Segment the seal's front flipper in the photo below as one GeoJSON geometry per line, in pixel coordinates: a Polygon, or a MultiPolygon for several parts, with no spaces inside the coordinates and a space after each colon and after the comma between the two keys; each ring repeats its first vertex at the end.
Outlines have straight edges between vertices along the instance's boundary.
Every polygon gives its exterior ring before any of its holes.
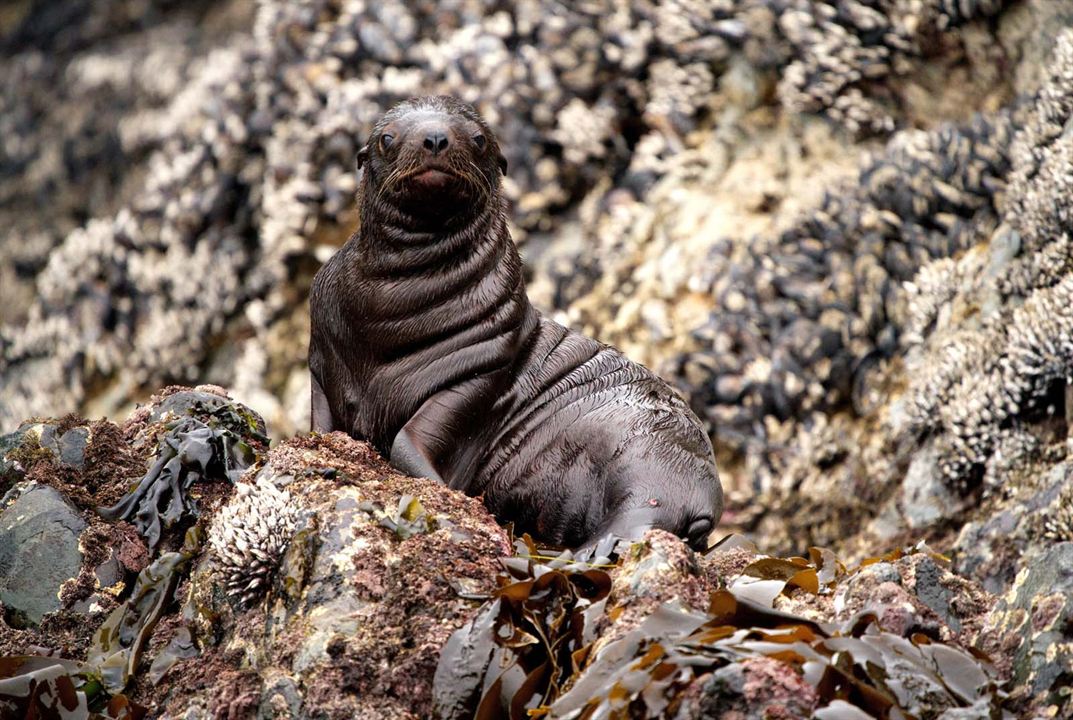
{"type": "Polygon", "coordinates": [[[497,396],[499,379],[493,375],[482,375],[442,390],[428,398],[410,418],[394,438],[389,457],[391,464],[398,469],[417,477],[427,477],[459,490],[469,491],[475,463],[483,446],[473,431],[484,424],[497,396]]]}
{"type": "Polygon", "coordinates": [[[311,373],[311,431],[321,433],[331,432],[334,428],[330,407],[326,396],[316,376],[311,373]]]}
{"type": "Polygon", "coordinates": [[[420,438],[411,426],[414,421],[410,422],[396,436],[391,447],[389,459],[392,466],[401,471],[414,477],[425,477],[436,481],[445,484],[443,479],[435,468],[427,450],[422,447],[420,438]]]}

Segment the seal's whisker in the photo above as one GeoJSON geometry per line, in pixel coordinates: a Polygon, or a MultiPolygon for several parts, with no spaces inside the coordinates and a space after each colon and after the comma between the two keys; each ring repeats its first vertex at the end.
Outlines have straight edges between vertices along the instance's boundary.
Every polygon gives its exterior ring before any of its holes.
{"type": "Polygon", "coordinates": [[[472,183],[477,186],[481,194],[482,201],[486,201],[491,198],[494,191],[486,175],[480,171],[480,169],[472,160],[467,158],[468,165],[473,168],[476,177],[471,177],[467,174],[472,183]]]}

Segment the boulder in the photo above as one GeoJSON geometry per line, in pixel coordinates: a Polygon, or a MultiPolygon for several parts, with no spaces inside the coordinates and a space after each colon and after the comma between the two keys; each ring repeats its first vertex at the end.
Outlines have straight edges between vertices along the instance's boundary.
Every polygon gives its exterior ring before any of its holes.
{"type": "Polygon", "coordinates": [[[59,492],[50,487],[33,483],[22,489],[0,514],[0,599],[8,624],[19,627],[39,624],[45,615],[60,608],[60,588],[67,580],[78,576],[82,564],[79,537],[88,524],[59,492]]]}

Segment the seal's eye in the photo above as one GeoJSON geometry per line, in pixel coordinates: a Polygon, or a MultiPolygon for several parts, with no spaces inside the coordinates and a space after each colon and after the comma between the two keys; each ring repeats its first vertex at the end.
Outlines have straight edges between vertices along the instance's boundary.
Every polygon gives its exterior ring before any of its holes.
{"type": "Polygon", "coordinates": [[[382,134],[379,141],[382,150],[385,150],[390,147],[394,139],[393,135],[387,134],[382,134]]]}
{"type": "Polygon", "coordinates": [[[480,133],[476,133],[472,138],[477,147],[482,150],[486,147],[487,141],[484,135],[480,133]]]}

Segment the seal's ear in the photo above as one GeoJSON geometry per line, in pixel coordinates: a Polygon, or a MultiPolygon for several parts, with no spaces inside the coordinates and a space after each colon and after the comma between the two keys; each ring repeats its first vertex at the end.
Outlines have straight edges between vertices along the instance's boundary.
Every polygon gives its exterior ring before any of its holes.
{"type": "Polygon", "coordinates": [[[364,145],[358,152],[356,158],[356,168],[360,170],[364,164],[368,160],[369,154],[369,150],[368,145],[364,145]]]}
{"type": "Polygon", "coordinates": [[[507,174],[508,164],[506,159],[501,152],[498,156],[498,164],[502,174],[505,175],[507,174]]]}

